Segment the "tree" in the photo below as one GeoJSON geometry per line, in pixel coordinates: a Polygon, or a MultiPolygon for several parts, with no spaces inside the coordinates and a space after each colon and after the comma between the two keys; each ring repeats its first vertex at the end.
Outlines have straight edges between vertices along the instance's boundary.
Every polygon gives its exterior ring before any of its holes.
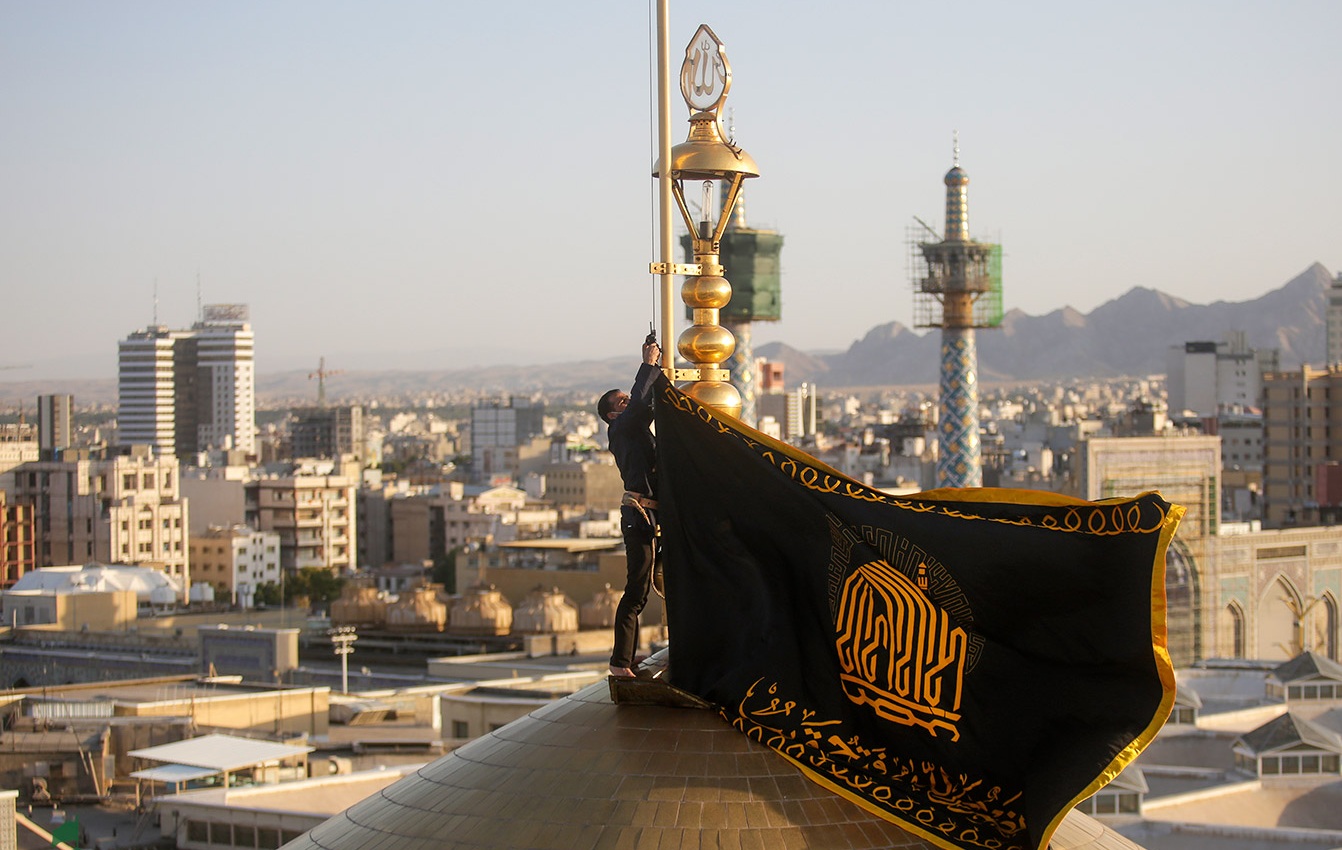
{"type": "Polygon", "coordinates": [[[278,606],[281,601],[280,586],[275,582],[266,582],[258,585],[255,590],[254,595],[254,605],[273,605],[278,606]]]}
{"type": "Polygon", "coordinates": [[[286,602],[292,601],[295,597],[306,596],[311,604],[325,604],[339,598],[345,581],[328,570],[317,567],[304,567],[286,578],[285,591],[286,602]]]}

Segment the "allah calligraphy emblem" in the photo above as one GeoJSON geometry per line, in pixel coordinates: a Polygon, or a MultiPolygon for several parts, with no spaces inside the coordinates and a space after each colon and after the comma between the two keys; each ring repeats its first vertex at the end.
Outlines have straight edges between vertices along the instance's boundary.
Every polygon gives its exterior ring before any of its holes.
{"type": "Polygon", "coordinates": [[[874,560],[854,570],[845,583],[841,597],[836,639],[844,691],[852,703],[870,705],[879,716],[894,723],[922,728],[935,738],[944,731],[957,741],[960,704],[968,645],[966,631],[953,623],[949,615],[935,606],[926,594],[926,566],[921,563],[919,580],[912,580],[883,560],[874,560]]]}
{"type": "Polygon", "coordinates": [[[700,26],[687,46],[680,74],[681,92],[691,111],[716,113],[727,96],[731,83],[731,71],[724,45],[706,24],[700,26]]]}
{"type": "Polygon", "coordinates": [[[973,632],[974,614],[962,590],[939,560],[921,546],[885,527],[849,526],[831,514],[830,598],[842,688],[851,703],[869,707],[883,720],[923,729],[933,737],[959,738],[960,706],[965,674],[976,666],[983,649],[983,637],[973,632]]]}

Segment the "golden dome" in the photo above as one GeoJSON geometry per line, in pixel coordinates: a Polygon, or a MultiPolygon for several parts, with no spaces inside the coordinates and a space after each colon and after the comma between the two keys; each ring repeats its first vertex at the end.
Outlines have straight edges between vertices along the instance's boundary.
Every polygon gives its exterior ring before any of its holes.
{"type": "MultiPolygon", "coordinates": [[[[405,850],[474,848],[757,847],[818,848],[934,848],[930,843],[808,780],[792,764],[728,725],[713,711],[653,705],[612,704],[607,682],[599,682],[502,727],[429,764],[287,844],[284,850],[405,850]]],[[[1072,810],[1052,837],[1053,850],[1140,850],[1139,846],[1085,815],[1072,810]]]]}

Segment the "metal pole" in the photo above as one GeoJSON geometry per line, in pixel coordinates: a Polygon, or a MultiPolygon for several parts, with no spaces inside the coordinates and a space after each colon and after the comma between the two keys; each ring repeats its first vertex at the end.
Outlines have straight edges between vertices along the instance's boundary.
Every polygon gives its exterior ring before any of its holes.
{"type": "Polygon", "coordinates": [[[659,210],[660,260],[666,270],[660,277],[661,343],[662,369],[670,376],[674,371],[675,310],[674,283],[670,268],[675,260],[672,215],[674,202],[671,173],[671,137],[670,133],[671,105],[669,22],[669,0],[658,0],[658,80],[658,114],[659,172],[659,210]]]}

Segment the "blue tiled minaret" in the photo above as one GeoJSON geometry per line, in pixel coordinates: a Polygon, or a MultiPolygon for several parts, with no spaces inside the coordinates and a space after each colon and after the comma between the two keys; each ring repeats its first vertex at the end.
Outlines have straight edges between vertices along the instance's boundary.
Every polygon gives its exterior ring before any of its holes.
{"type": "Polygon", "coordinates": [[[978,409],[978,374],[975,327],[991,327],[995,322],[985,318],[975,304],[996,285],[1000,304],[1000,281],[995,281],[991,268],[1000,254],[998,246],[969,239],[967,201],[968,176],[960,166],[957,143],[953,166],[943,179],[946,186],[945,234],[941,242],[920,244],[928,275],[918,282],[920,294],[933,297],[940,307],[940,320],[927,323],[942,328],[940,363],[939,448],[937,466],[937,487],[972,487],[983,486],[978,409]]]}

